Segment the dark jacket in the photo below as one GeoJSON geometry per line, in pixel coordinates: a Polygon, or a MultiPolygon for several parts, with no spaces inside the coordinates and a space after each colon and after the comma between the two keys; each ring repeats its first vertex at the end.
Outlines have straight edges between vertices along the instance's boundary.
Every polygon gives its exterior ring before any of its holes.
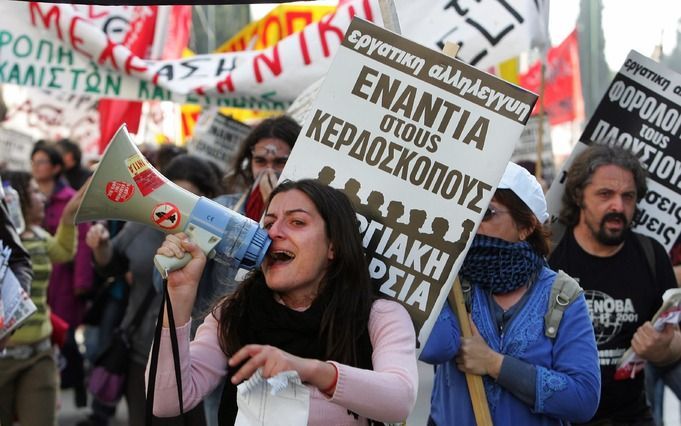
{"type": "Polygon", "coordinates": [[[22,245],[19,236],[16,231],[9,218],[9,214],[5,204],[4,200],[0,200],[0,239],[4,247],[10,247],[12,251],[9,261],[9,265],[14,274],[24,289],[28,292],[33,278],[30,257],[22,245]]]}

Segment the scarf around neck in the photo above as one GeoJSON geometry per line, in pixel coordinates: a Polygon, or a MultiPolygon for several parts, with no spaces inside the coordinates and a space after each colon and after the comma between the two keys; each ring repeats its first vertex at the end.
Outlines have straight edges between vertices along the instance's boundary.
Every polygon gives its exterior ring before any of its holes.
{"type": "Polygon", "coordinates": [[[461,268],[460,274],[462,278],[479,287],[494,294],[510,292],[534,281],[540,271],[546,264],[544,258],[535,251],[527,241],[521,241],[513,243],[497,238],[481,235],[476,235],[468,252],[461,268]]]}
{"type": "MultiPolygon", "coordinates": [[[[306,311],[298,311],[291,309],[275,300],[273,292],[268,288],[261,275],[253,285],[244,301],[246,307],[244,316],[240,318],[237,328],[241,345],[254,344],[271,345],[298,357],[323,360],[327,359],[325,343],[327,339],[321,332],[321,321],[327,305],[324,295],[320,295],[306,311]]],[[[237,414],[236,397],[236,386],[229,381],[240,365],[229,370],[219,410],[219,424],[233,424],[237,414]]],[[[367,329],[358,339],[360,361],[355,367],[372,369],[372,347],[367,329]]]]}

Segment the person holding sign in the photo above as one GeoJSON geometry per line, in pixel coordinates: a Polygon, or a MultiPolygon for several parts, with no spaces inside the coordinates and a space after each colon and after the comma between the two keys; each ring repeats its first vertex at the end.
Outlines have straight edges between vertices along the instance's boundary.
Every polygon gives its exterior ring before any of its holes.
{"type": "Polygon", "coordinates": [[[600,145],[592,145],[577,157],[568,171],[560,219],[567,229],[551,255],[550,266],[562,269],[577,279],[585,291],[598,345],[602,383],[600,404],[592,422],[596,424],[617,425],[622,424],[653,425],[653,419],[646,403],[643,374],[619,380],[615,378],[616,364],[630,345],[637,355],[657,366],[667,366],[681,359],[681,333],[670,325],[658,333],[649,321],[661,305],[664,291],[677,286],[670,261],[663,247],[658,242],[630,230],[638,201],[644,198],[647,190],[646,174],[637,157],[627,150],[600,145]]]}
{"type": "Polygon", "coordinates": [[[482,375],[491,416],[495,425],[543,425],[585,421],[591,418],[597,407],[600,382],[595,341],[584,297],[580,293],[566,305],[556,330],[545,326],[545,316],[549,310],[549,296],[557,283],[571,279],[548,268],[544,258],[549,248],[547,234],[542,225],[549,217],[542,189],[536,179],[520,166],[509,162],[460,270],[464,286],[470,284],[469,299],[473,337],[462,339],[460,326],[449,304],[444,305],[421,355],[421,360],[437,366],[431,405],[429,425],[475,424],[472,402],[467,390],[465,374],[482,375]]]}
{"type": "MultiPolygon", "coordinates": [[[[168,288],[176,324],[185,408],[194,406],[226,376],[230,378],[224,392],[220,409],[220,424],[233,424],[237,413],[235,385],[251,377],[258,369],[266,379],[285,371],[295,371],[310,391],[308,425],[367,424],[367,419],[386,422],[397,422],[405,419],[414,405],[418,380],[415,350],[415,331],[407,311],[399,303],[378,298],[371,283],[354,212],[346,196],[340,191],[312,180],[284,181],[271,194],[265,211],[264,226],[273,242],[262,266],[249,275],[234,294],[220,301],[198,329],[195,339],[189,343],[190,315],[206,258],[199,248],[183,234],[169,235],[156,253],[180,258],[187,251],[194,257],[183,269],[169,273],[168,288]]],[[[166,328],[161,337],[154,414],[164,416],[178,414],[179,408],[169,333],[166,328]]],[[[168,328],[167,313],[163,325],[168,328]]]]}

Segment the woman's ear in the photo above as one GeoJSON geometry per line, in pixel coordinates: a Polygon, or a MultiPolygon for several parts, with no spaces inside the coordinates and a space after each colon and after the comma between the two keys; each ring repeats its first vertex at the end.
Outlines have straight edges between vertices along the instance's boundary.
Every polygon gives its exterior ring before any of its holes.
{"type": "Polygon", "coordinates": [[[330,241],[329,246],[327,253],[327,258],[329,261],[334,260],[335,256],[334,248],[333,247],[333,242],[332,244],[330,241]]]}
{"type": "Polygon", "coordinates": [[[533,218],[531,226],[521,228],[519,231],[519,237],[521,241],[525,241],[534,231],[537,228],[538,224],[538,220],[535,218],[533,218]]]}

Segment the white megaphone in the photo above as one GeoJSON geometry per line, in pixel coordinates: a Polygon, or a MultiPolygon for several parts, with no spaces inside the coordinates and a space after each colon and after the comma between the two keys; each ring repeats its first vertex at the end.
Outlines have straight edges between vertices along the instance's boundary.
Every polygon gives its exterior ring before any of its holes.
{"type": "MultiPolygon", "coordinates": [[[[87,221],[114,219],[141,223],[167,233],[185,232],[209,257],[219,251],[221,258],[229,258],[235,267],[250,270],[260,265],[271,242],[267,233],[254,221],[204,197],[199,197],[169,181],[150,164],[133,143],[124,123],[119,129],[110,142],[90,182],[75,218],[76,224],[87,221]]],[[[155,255],[154,264],[165,279],[168,272],[180,268],[188,263],[191,257],[187,252],[182,259],[155,255]]]]}

